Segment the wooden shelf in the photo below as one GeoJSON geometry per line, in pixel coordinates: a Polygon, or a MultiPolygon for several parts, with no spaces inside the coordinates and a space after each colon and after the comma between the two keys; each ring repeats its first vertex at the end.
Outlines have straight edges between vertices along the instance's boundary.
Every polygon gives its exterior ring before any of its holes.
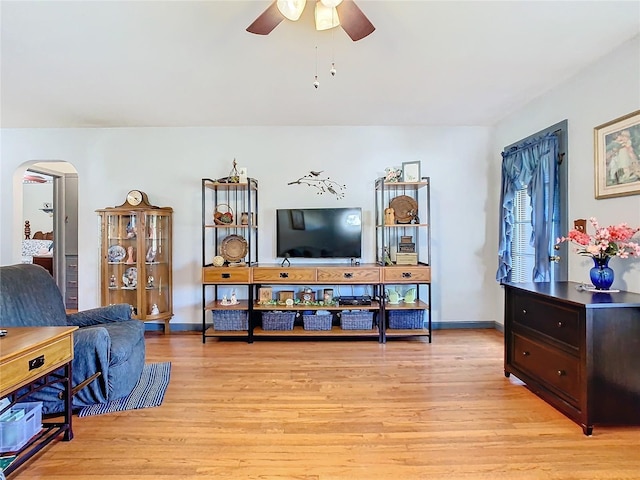
{"type": "Polygon", "coordinates": [[[429,330],[425,328],[419,329],[395,329],[387,328],[385,332],[385,337],[395,337],[418,336],[430,336],[429,330]]]}
{"type": "Polygon", "coordinates": [[[204,333],[204,337],[248,337],[248,330],[215,330],[213,326],[208,326],[204,333]]]}
{"type": "Polygon", "coordinates": [[[285,305],[261,304],[254,304],[253,308],[254,310],[265,311],[279,310],[286,311],[303,311],[307,310],[311,311],[322,310],[335,310],[339,311],[346,310],[374,310],[376,311],[380,309],[380,303],[373,300],[371,305],[334,305],[330,306],[326,305],[322,306],[316,305],[299,304],[288,307],[285,305]]]}
{"type": "Polygon", "coordinates": [[[220,300],[216,300],[207,304],[204,308],[206,311],[219,310],[248,310],[249,304],[247,300],[239,300],[237,304],[233,305],[226,304],[226,305],[222,304],[220,300]]]}
{"type": "Polygon", "coordinates": [[[376,228],[398,228],[419,227],[428,227],[429,225],[430,224],[422,223],[415,224],[411,223],[402,224],[398,223],[400,224],[384,225],[377,225],[376,228]]]}
{"type": "Polygon", "coordinates": [[[408,303],[400,302],[399,304],[395,304],[385,303],[385,311],[396,310],[428,310],[430,305],[418,299],[415,303],[408,303]]]}
{"type": "Polygon", "coordinates": [[[264,330],[260,327],[255,327],[253,331],[253,336],[263,336],[286,337],[290,336],[301,337],[316,337],[320,336],[343,337],[378,337],[379,333],[378,329],[374,328],[370,330],[344,330],[338,326],[333,326],[331,330],[306,330],[301,326],[294,326],[293,330],[264,330]]]}

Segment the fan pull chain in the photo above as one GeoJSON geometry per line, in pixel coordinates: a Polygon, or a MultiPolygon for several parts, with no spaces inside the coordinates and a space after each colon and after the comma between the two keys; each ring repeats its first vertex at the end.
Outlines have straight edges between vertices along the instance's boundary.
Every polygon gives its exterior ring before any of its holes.
{"type": "Polygon", "coordinates": [[[317,74],[318,72],[318,55],[317,46],[315,47],[316,57],[315,76],[315,80],[313,83],[314,86],[317,90],[319,86],[318,76],[317,74]]]}
{"type": "MultiPolygon", "coordinates": [[[[335,28],[331,29],[331,44],[332,48],[331,50],[332,58],[331,69],[329,70],[332,77],[336,76],[335,59],[335,49],[334,34],[335,28]]],[[[333,18],[335,14],[335,8],[333,8],[332,11],[332,22],[335,23],[335,18],[333,18]]]]}

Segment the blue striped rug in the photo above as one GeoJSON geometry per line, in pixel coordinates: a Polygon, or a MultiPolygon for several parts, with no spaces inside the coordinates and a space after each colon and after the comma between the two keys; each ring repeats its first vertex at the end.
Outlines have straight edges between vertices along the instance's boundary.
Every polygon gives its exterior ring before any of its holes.
{"type": "Polygon", "coordinates": [[[107,403],[94,405],[82,408],[78,414],[79,417],[83,417],[121,411],[153,407],[161,405],[170,379],[171,362],[165,362],[163,363],[150,363],[145,365],[140,378],[131,393],[127,396],[107,403]]]}

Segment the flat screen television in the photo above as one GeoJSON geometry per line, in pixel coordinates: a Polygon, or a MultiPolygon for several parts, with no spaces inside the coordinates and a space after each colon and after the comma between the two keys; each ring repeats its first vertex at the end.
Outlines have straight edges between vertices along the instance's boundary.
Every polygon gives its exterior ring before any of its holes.
{"type": "Polygon", "coordinates": [[[288,258],[360,258],[362,246],[362,208],[312,208],[308,209],[276,209],[276,231],[277,257],[288,258]]]}

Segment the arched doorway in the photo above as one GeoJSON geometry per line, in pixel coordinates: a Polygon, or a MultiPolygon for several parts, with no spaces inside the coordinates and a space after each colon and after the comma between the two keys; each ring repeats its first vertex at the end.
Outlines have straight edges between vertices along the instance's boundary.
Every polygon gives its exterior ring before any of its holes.
{"type": "MultiPolygon", "coordinates": [[[[24,239],[27,235],[27,221],[32,235],[41,232],[47,239],[52,238],[49,252],[42,251],[39,242],[23,242],[23,251],[25,243],[37,244],[38,251],[34,263],[44,263],[45,268],[50,265],[50,270],[60,289],[68,310],[78,310],[78,174],[74,166],[67,162],[59,161],[39,161],[21,165],[22,169],[26,167],[23,178],[22,224],[25,226],[24,239]]],[[[22,262],[29,261],[23,254],[22,262]]]]}

